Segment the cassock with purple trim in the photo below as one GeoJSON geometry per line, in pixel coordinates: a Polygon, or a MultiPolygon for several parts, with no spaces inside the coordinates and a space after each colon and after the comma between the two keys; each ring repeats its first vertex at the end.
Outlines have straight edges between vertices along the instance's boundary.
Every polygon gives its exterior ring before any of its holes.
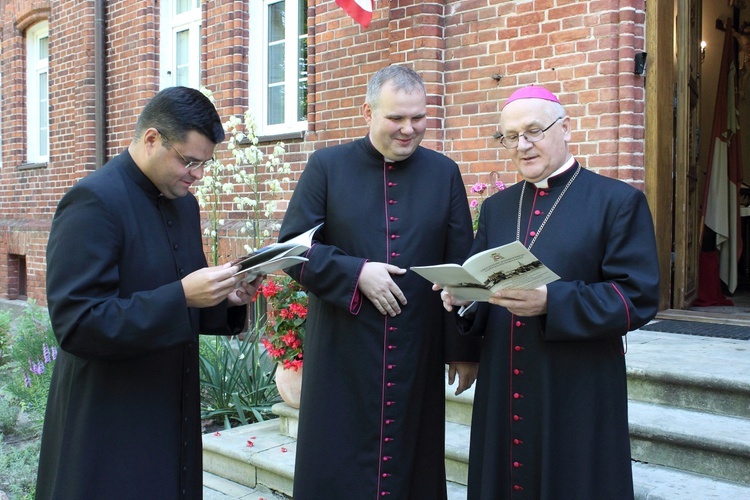
{"type": "Polygon", "coordinates": [[[475,391],[470,452],[468,498],[487,500],[511,498],[557,499],[564,498],[599,499],[633,499],[627,408],[627,393],[623,335],[653,319],[659,302],[659,272],[652,219],[644,194],[626,183],[581,169],[576,164],[551,180],[545,189],[523,181],[490,197],[483,205],[472,254],[519,239],[528,247],[534,241],[531,251],[562,279],[548,285],[548,311],[544,316],[515,317],[507,309],[485,303],[478,304],[463,324],[466,331],[483,337],[479,374],[475,391]]]}
{"type": "Polygon", "coordinates": [[[289,273],[310,291],[294,485],[294,500],[402,498],[434,500],[446,497],[444,450],[445,361],[476,361],[478,339],[458,336],[455,319],[443,310],[439,294],[431,290],[431,284],[411,271],[392,277],[409,301],[395,317],[383,316],[356,286],[365,262],[386,262],[402,268],[450,262],[462,263],[471,246],[472,228],[465,187],[456,163],[444,156],[421,146],[406,160],[388,164],[367,138],[317,151],[310,158],[296,188],[282,224],[280,240],[288,239],[322,222],[305,264],[292,269],[289,273]]]}

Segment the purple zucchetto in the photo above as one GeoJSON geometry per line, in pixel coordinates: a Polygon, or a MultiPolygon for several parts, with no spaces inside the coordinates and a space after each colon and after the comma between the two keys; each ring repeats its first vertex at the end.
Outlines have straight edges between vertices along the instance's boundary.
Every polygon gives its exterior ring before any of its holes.
{"type": "Polygon", "coordinates": [[[530,85],[531,86],[524,87],[517,90],[508,98],[503,108],[513,101],[521,99],[530,99],[530,98],[546,100],[560,104],[560,102],[555,95],[548,90],[540,86],[530,85]]]}

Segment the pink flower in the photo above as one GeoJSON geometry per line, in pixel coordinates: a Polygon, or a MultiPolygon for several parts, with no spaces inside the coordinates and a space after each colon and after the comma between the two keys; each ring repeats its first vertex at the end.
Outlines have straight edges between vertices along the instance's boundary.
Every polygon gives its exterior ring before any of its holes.
{"type": "Polygon", "coordinates": [[[487,188],[487,184],[479,182],[478,182],[471,187],[470,192],[472,193],[479,194],[483,193],[486,189],[487,188]]]}

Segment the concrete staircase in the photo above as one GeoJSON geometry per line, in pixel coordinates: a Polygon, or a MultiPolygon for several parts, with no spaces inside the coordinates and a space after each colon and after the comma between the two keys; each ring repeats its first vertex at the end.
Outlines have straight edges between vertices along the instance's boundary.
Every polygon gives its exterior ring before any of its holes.
{"type": "MultiPolygon", "coordinates": [[[[652,500],[750,498],[750,342],[663,333],[636,331],[628,336],[628,374],[630,399],[629,403],[635,498],[652,500]]],[[[291,497],[298,412],[282,403],[272,409],[279,419],[240,427],[204,436],[204,470],[217,476],[249,487],[272,491],[282,497],[291,497]]],[[[468,468],[468,451],[473,390],[456,397],[446,382],[446,439],[445,458],[449,500],[465,500],[468,468]]]]}

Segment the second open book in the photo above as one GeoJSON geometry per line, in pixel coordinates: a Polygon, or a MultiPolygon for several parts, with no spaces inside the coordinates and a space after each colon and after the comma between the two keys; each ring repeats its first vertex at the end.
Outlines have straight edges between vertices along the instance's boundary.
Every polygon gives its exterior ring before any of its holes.
{"type": "Polygon", "coordinates": [[[497,291],[507,289],[515,289],[530,290],[547,284],[559,279],[559,276],[549,269],[518,241],[514,242],[474,254],[461,265],[452,263],[439,265],[410,267],[410,269],[433,283],[438,283],[449,290],[456,299],[475,301],[486,301],[497,291]]]}

